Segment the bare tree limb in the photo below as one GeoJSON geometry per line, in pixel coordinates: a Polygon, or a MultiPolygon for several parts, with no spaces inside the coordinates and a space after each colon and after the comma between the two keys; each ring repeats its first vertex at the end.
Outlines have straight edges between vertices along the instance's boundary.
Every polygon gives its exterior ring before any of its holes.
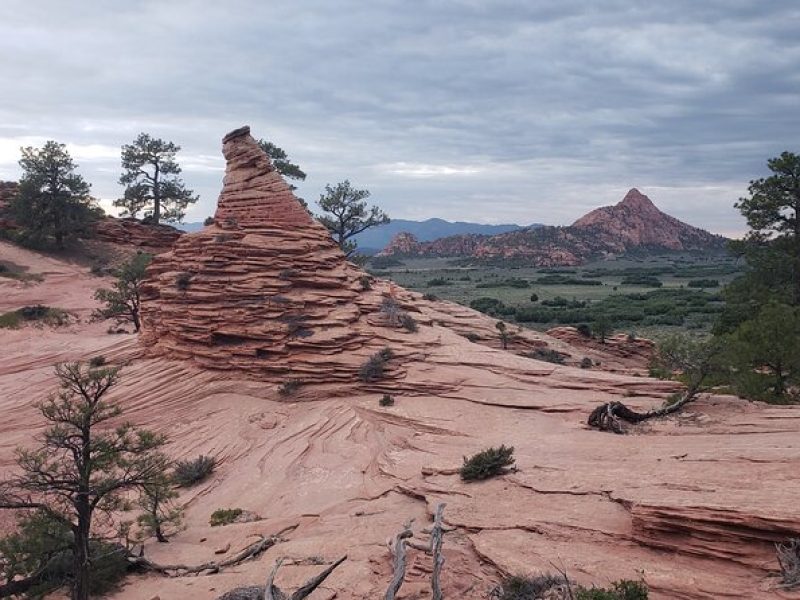
{"type": "Polygon", "coordinates": [[[443,540],[442,520],[445,503],[440,503],[437,507],[434,520],[434,525],[431,531],[430,540],[430,550],[433,560],[433,568],[431,581],[432,591],[432,600],[443,600],[440,582],[441,571],[445,561],[441,551],[443,540]]]}
{"type": "Polygon", "coordinates": [[[409,521],[401,532],[395,537],[392,552],[394,559],[394,574],[383,600],[394,600],[404,580],[406,567],[406,544],[405,540],[412,537],[413,533],[410,528],[411,522],[409,521]]]}

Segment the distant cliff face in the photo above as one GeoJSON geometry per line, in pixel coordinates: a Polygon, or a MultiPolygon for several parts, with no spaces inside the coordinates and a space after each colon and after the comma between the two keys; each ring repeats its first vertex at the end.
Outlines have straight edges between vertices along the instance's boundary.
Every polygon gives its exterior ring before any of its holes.
{"type": "Polygon", "coordinates": [[[648,197],[632,188],[618,204],[593,210],[568,227],[546,227],[528,228],[490,236],[455,236],[422,243],[408,234],[400,234],[382,251],[382,255],[475,257],[480,258],[504,258],[523,259],[536,266],[575,266],[595,257],[621,254],[635,250],[656,251],[672,251],[722,249],[726,239],[685,223],[660,211],[648,197]]]}

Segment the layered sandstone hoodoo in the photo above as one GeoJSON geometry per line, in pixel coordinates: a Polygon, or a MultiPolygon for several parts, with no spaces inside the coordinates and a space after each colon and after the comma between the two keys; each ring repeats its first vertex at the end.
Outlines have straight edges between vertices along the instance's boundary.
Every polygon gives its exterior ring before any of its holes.
{"type": "Polygon", "coordinates": [[[94,237],[102,241],[122,245],[148,249],[161,249],[170,248],[177,239],[184,233],[179,230],[166,224],[148,224],[133,218],[124,218],[104,217],[93,224],[94,237]]]}
{"type": "Polygon", "coordinates": [[[297,378],[304,381],[340,379],[351,381],[366,357],[386,344],[367,322],[366,316],[380,312],[382,295],[363,280],[367,275],[349,262],[324,227],[313,219],[297,199],[245,127],[229,133],[223,140],[223,153],[228,165],[213,224],[177,240],[172,251],[154,258],[143,302],[143,342],[155,352],[192,360],[208,368],[242,370],[284,380],[297,378]]]}

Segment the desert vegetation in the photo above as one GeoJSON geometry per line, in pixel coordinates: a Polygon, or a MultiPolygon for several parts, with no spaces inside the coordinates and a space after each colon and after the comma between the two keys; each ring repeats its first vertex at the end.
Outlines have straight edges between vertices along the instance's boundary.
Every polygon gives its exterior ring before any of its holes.
{"type": "Polygon", "coordinates": [[[515,461],[513,456],[514,448],[503,445],[497,447],[491,447],[477,453],[469,458],[464,457],[464,462],[459,471],[461,479],[465,481],[474,481],[488,479],[505,473],[514,465],[515,461]]]}
{"type": "Polygon", "coordinates": [[[140,313],[141,299],[141,286],[145,278],[147,267],[152,259],[151,255],[139,252],[113,273],[117,276],[112,289],[98,289],[94,297],[105,305],[94,313],[98,319],[115,319],[118,324],[132,324],[135,332],[139,331],[141,327],[140,313]]]}
{"type": "Polygon", "coordinates": [[[208,478],[214,471],[216,467],[216,459],[212,456],[201,455],[194,459],[179,461],[174,465],[173,476],[178,485],[182,487],[189,487],[197,484],[208,478]]]}
{"type": "Polygon", "coordinates": [[[70,322],[70,314],[66,311],[62,309],[43,305],[35,305],[31,306],[25,306],[15,310],[0,315],[0,328],[4,328],[15,329],[26,324],[43,325],[57,327],[65,325],[70,322]]]}

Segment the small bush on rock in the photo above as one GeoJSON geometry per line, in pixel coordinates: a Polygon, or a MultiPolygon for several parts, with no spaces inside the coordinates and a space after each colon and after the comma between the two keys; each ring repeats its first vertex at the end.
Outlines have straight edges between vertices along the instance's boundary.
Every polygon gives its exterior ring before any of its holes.
{"type": "Polygon", "coordinates": [[[176,277],[175,285],[178,290],[184,291],[188,289],[192,278],[192,274],[188,272],[180,272],[176,277]]]}
{"type": "Polygon", "coordinates": [[[398,318],[400,324],[405,330],[409,332],[414,333],[418,331],[418,326],[416,322],[412,316],[406,312],[402,312],[398,318]]]}
{"type": "Polygon", "coordinates": [[[545,574],[529,577],[516,575],[504,578],[499,585],[492,590],[491,597],[500,600],[536,600],[543,598],[559,600],[568,598],[567,594],[569,593],[568,583],[562,575],[545,574]],[[558,594],[563,591],[563,595],[558,594]]]}
{"type": "Polygon", "coordinates": [[[216,464],[216,459],[211,456],[200,455],[195,460],[180,461],[175,465],[174,472],[174,478],[177,484],[181,487],[189,487],[198,483],[204,480],[214,471],[216,464]]]}
{"type": "Polygon", "coordinates": [[[106,358],[102,355],[92,357],[89,361],[89,367],[96,368],[104,366],[106,363],[106,358]]]}
{"type": "Polygon", "coordinates": [[[525,354],[526,357],[556,364],[564,364],[566,355],[550,348],[537,348],[532,351],[525,354]]]}
{"type": "Polygon", "coordinates": [[[372,289],[372,278],[368,275],[363,275],[359,278],[359,282],[361,286],[362,291],[367,291],[372,289]]]}
{"type": "Polygon", "coordinates": [[[302,385],[302,381],[294,379],[286,381],[279,386],[278,391],[279,395],[284,396],[289,396],[295,394],[299,389],[302,385]]]}
{"type": "Polygon", "coordinates": [[[800,586],[800,538],[794,538],[783,544],[776,544],[776,551],[784,586],[788,588],[795,588],[800,586]]]}
{"type": "Polygon", "coordinates": [[[395,402],[393,397],[389,394],[385,394],[379,401],[379,405],[384,407],[393,406],[395,402]]]}
{"type": "Polygon", "coordinates": [[[502,445],[499,448],[491,447],[476,454],[468,459],[465,457],[464,462],[460,470],[461,479],[465,481],[484,480],[496,476],[504,474],[513,465],[515,461],[513,457],[514,447],[502,445]]]}
{"type": "Polygon", "coordinates": [[[209,216],[203,221],[204,226],[209,226],[214,224],[215,222],[215,220],[213,216],[209,216]]]}
{"type": "Polygon", "coordinates": [[[582,336],[588,338],[592,338],[592,330],[589,324],[581,323],[576,328],[578,333],[582,336]]]}
{"type": "Polygon", "coordinates": [[[648,589],[645,583],[639,581],[625,580],[621,580],[612,583],[609,588],[594,588],[590,589],[582,588],[577,589],[575,595],[575,600],[649,600],[648,589]]]}
{"type": "Polygon", "coordinates": [[[234,522],[243,514],[243,510],[240,508],[233,508],[229,509],[216,509],[211,515],[209,523],[212,527],[228,525],[234,522]]]}
{"type": "Polygon", "coordinates": [[[387,347],[373,355],[362,365],[359,371],[359,378],[365,382],[371,382],[383,378],[385,374],[386,363],[394,356],[393,351],[387,347]]]}
{"type": "Polygon", "coordinates": [[[590,369],[593,365],[592,359],[588,357],[584,357],[581,361],[580,366],[583,369],[590,369]]]}

